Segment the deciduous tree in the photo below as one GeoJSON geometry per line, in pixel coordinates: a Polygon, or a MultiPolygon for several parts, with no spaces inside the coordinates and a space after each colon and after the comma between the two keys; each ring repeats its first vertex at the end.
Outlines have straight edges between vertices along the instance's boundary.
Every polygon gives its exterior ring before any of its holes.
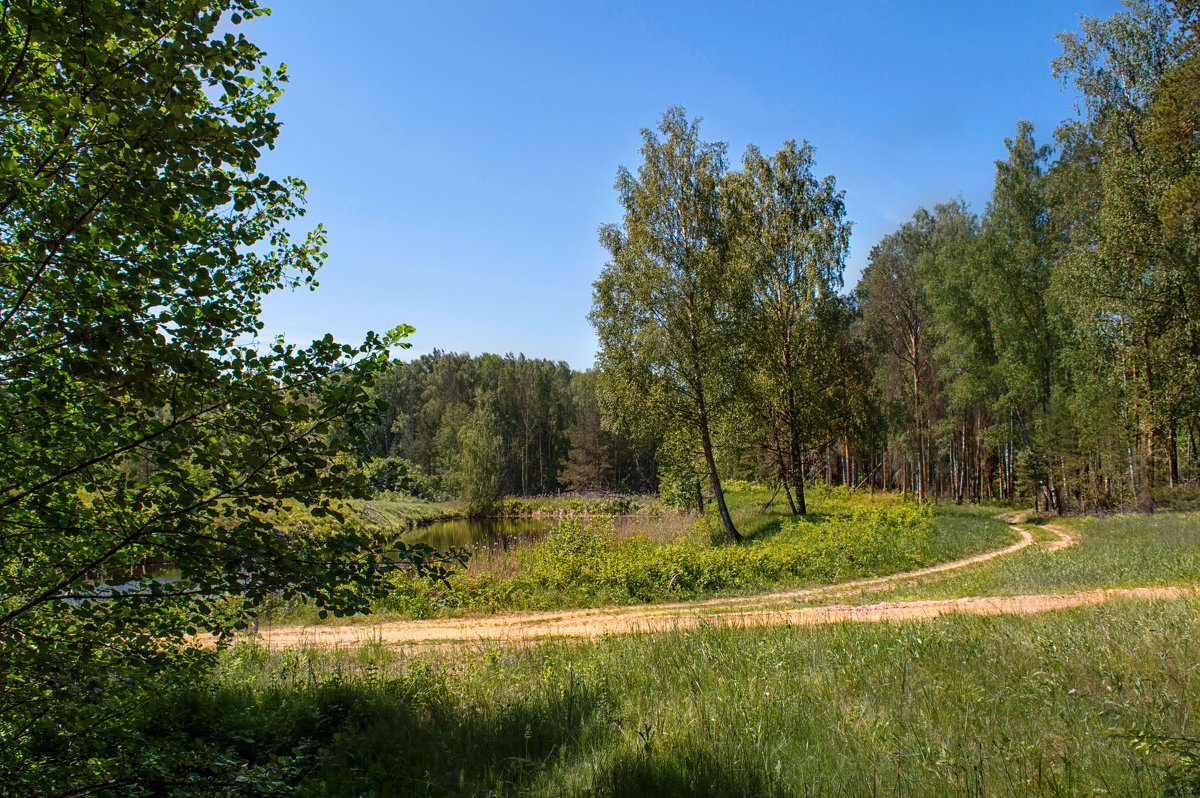
{"type": "Polygon", "coordinates": [[[215,35],[219,25],[262,14],[253,0],[138,0],[5,3],[0,16],[0,438],[0,737],[0,782],[11,795],[161,792],[232,782],[238,763],[183,750],[169,740],[125,738],[123,732],[147,691],[165,690],[204,663],[204,653],[185,645],[185,635],[204,630],[224,635],[246,620],[238,610],[278,594],[309,597],[336,614],[365,610],[392,564],[379,541],[349,526],[287,528],[280,515],[304,505],[315,519],[337,517],[337,499],[355,492],[358,478],[330,455],[355,442],[370,380],[409,328],[346,347],[327,337],[306,348],[256,341],[261,296],[279,287],[310,285],[323,256],[321,230],[292,241],[284,225],[300,215],[303,184],[258,173],[255,162],[280,131],[271,107],[287,75],[262,64],[263,53],[241,35],[215,35]],[[166,560],[180,571],[170,585],[143,576],[143,564],[166,560]]]}
{"type": "Polygon", "coordinates": [[[765,435],[778,455],[782,471],[795,494],[794,511],[806,513],[802,451],[816,436],[831,430],[833,413],[827,401],[837,367],[833,304],[840,289],[851,224],[845,220],[844,192],[838,191],[832,175],[819,181],[812,175],[813,146],[789,140],[772,158],[766,158],[752,145],[744,155],[742,172],[732,173],[727,180],[737,257],[742,261],[750,290],[749,303],[740,320],[748,362],[745,384],[755,413],[771,428],[765,435]]]}
{"type": "Polygon", "coordinates": [[[622,224],[602,226],[599,238],[612,257],[595,284],[590,318],[600,339],[598,362],[604,378],[633,387],[612,394],[638,397],[638,405],[618,408],[618,414],[643,414],[642,403],[650,396],[676,422],[687,426],[698,440],[725,532],[731,539],[741,540],[726,505],[713,452],[711,423],[729,392],[728,374],[737,357],[736,317],[743,307],[736,298],[744,285],[730,256],[720,192],[726,169],[725,144],[704,142],[699,138],[697,121],[689,122],[682,108],[669,109],[658,126],[662,140],[651,130],[643,129],[642,163],[636,177],[622,166],[615,184],[624,213],[622,224]]]}

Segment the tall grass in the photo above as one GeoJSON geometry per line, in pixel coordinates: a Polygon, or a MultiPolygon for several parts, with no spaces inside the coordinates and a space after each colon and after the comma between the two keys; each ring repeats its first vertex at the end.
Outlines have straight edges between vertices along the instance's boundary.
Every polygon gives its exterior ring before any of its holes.
{"type": "Polygon", "coordinates": [[[1167,604],[1123,603],[1029,617],[993,618],[955,617],[920,623],[741,629],[716,626],[592,642],[473,648],[408,655],[380,645],[340,651],[269,651],[247,645],[225,653],[212,687],[164,703],[161,723],[218,747],[226,744],[257,768],[276,764],[301,795],[657,795],[945,795],[1162,795],[1179,754],[1135,745],[1143,732],[1189,740],[1200,736],[1194,698],[1200,690],[1200,606],[1190,601],[1167,604]]]}
{"type": "Polygon", "coordinates": [[[369,527],[392,532],[397,532],[431,522],[463,517],[462,509],[452,502],[433,502],[400,493],[389,493],[378,496],[371,500],[360,500],[351,503],[361,523],[369,527]]]}

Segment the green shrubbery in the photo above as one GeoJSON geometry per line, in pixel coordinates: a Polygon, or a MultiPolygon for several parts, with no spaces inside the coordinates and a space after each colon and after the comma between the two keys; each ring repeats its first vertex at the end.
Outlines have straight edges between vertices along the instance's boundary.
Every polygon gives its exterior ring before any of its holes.
{"type": "Polygon", "coordinates": [[[660,545],[642,538],[621,538],[614,534],[611,518],[567,519],[541,541],[513,554],[515,572],[508,576],[459,574],[451,588],[398,577],[394,595],[380,606],[381,610],[418,617],[456,610],[487,610],[651,601],[773,585],[836,581],[914,568],[930,560],[935,533],[931,511],[911,505],[876,502],[862,503],[850,510],[809,519],[786,519],[779,528],[739,546],[712,542],[701,518],[687,535],[660,545]]]}
{"type": "Polygon", "coordinates": [[[559,496],[555,497],[509,498],[502,501],[499,508],[499,516],[507,518],[532,518],[640,514],[654,511],[656,504],[652,497],[613,496],[597,497],[559,496]]]}
{"type": "Polygon", "coordinates": [[[783,535],[793,539],[797,554],[802,552],[808,567],[817,573],[830,578],[913,568],[928,561],[934,537],[933,517],[928,507],[903,504],[889,507],[871,506],[857,508],[848,514],[832,515],[817,523],[802,517],[785,520],[783,535]]]}

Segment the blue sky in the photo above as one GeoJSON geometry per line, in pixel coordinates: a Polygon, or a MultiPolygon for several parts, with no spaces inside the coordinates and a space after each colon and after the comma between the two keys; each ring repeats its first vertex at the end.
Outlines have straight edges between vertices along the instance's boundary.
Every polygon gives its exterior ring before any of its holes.
{"type": "Polygon", "coordinates": [[[1116,0],[1059,2],[623,3],[490,3],[276,0],[272,15],[242,26],[245,33],[268,52],[268,62],[288,64],[291,81],[276,109],[284,127],[276,148],[259,163],[270,174],[302,177],[309,185],[307,223],[326,225],[329,255],[316,292],[273,294],[264,305],[265,332],[301,343],[329,332],[348,342],[404,322],[416,327],[411,355],[433,350],[510,353],[568,361],[577,370],[592,366],[596,343],[587,319],[593,283],[606,260],[595,230],[621,218],[612,184],[619,164],[637,170],[641,127],[653,127],[670,104],[702,118],[701,137],[729,142],[732,167],[750,142],[770,154],[787,138],[806,139],[816,147],[816,173],[835,175],[855,227],[844,282],[853,288],[874,244],[918,208],[960,196],[982,213],[992,186],[994,164],[1021,118],[1033,120],[1038,141],[1050,141],[1056,123],[1070,115],[1073,95],[1051,78],[1050,61],[1060,50],[1054,34],[1077,27],[1079,15],[1104,17],[1121,8],[1116,0]]]}

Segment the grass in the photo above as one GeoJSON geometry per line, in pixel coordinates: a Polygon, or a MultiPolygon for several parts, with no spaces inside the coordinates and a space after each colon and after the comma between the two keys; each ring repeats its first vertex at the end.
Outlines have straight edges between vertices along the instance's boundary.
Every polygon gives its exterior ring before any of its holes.
{"type": "Polygon", "coordinates": [[[712,626],[664,634],[510,647],[482,646],[412,656],[375,644],[352,650],[270,651],[247,645],[225,652],[212,684],[174,696],[156,713],[163,728],[238,754],[250,770],[276,767],[280,781],[303,795],[904,795],[1162,795],[1168,787],[1188,787],[1178,766],[1187,752],[1141,743],[1144,733],[1195,740],[1200,734],[1194,699],[1200,689],[1200,605],[1181,603],[1122,603],[1028,617],[988,618],[956,617],[916,623],[742,629],[712,626]]]}
{"type": "Polygon", "coordinates": [[[561,495],[563,496],[511,497],[503,499],[497,507],[497,516],[505,518],[557,518],[602,515],[623,515],[630,514],[643,515],[672,514],[656,495],[581,496],[577,495],[561,495]]]}
{"type": "MultiPolygon", "coordinates": [[[[176,744],[218,753],[270,789],[296,795],[815,796],[951,796],[1200,795],[1200,601],[1124,602],[1029,616],[997,617],[951,616],[920,622],[742,629],[718,624],[654,635],[635,634],[598,640],[399,649],[376,643],[345,649],[269,650],[248,642],[221,653],[210,683],[176,689],[148,713],[147,740],[171,735],[176,744]]],[[[1200,513],[1061,520],[1080,536],[1078,545],[1049,555],[1034,546],[938,582],[890,592],[887,598],[1067,590],[1104,586],[1196,582],[1200,566],[1200,513]]],[[[953,557],[989,539],[989,548],[1005,541],[1008,530],[978,508],[940,507],[924,556],[953,557]]],[[[814,531],[854,526],[855,512],[913,512],[885,496],[877,507],[831,492],[808,527],[773,522],[756,529],[755,544],[784,545],[814,531]]],[[[748,496],[737,511],[754,512],[748,496]]]]}
{"type": "MultiPolygon", "coordinates": [[[[1077,537],[1077,544],[1049,555],[1033,547],[980,565],[933,583],[862,594],[853,600],[863,602],[979,595],[1007,595],[1114,587],[1152,586],[1200,583],[1200,512],[1163,512],[1148,516],[1135,514],[1094,517],[1069,517],[1032,520],[1061,525],[1077,537]]],[[[1053,540],[1053,534],[1034,528],[1037,540],[1053,540]]]]}
{"type": "MultiPolygon", "coordinates": [[[[990,517],[995,508],[961,507],[920,508],[894,494],[871,495],[838,488],[817,488],[810,491],[808,517],[794,519],[780,503],[764,510],[770,495],[764,490],[730,491],[730,509],[748,541],[739,545],[726,544],[715,516],[654,516],[625,519],[618,525],[607,516],[563,520],[545,539],[503,550],[485,545],[476,548],[466,570],[452,577],[450,586],[399,576],[392,596],[376,604],[372,615],[357,620],[433,617],[469,613],[629,604],[760,592],[785,587],[827,583],[896,572],[1003,546],[1014,538],[1007,525],[990,517]]],[[[317,622],[316,609],[305,604],[272,610],[272,622],[317,622]]]]}
{"type": "Polygon", "coordinates": [[[370,528],[391,531],[410,529],[420,525],[442,520],[461,518],[464,514],[456,504],[448,502],[433,502],[400,493],[382,495],[370,500],[361,500],[351,502],[360,522],[370,528]]]}
{"type": "MultiPolygon", "coordinates": [[[[523,498],[511,497],[502,500],[495,509],[493,516],[497,518],[560,518],[634,514],[647,516],[670,514],[656,496],[609,496],[587,497],[565,495],[523,498]]],[[[370,528],[391,531],[401,531],[437,521],[461,519],[466,517],[463,507],[459,502],[435,502],[396,492],[382,494],[370,500],[360,500],[351,502],[357,521],[370,528]]]]}

